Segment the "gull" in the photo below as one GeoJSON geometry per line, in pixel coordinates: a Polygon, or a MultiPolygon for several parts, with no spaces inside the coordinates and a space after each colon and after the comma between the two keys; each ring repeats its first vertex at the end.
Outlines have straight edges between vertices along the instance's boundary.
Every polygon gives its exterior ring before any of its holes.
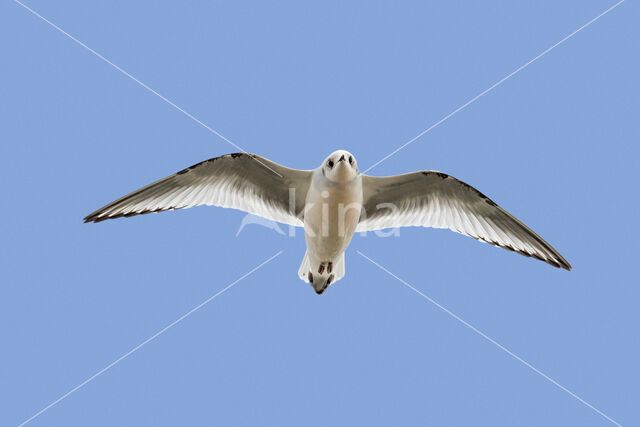
{"type": "Polygon", "coordinates": [[[327,288],[345,276],[345,252],[355,232],[412,226],[446,228],[484,242],[541,260],[555,267],[571,270],[571,266],[554,248],[529,228],[474,187],[442,172],[426,170],[388,177],[375,177],[360,173],[355,157],[343,149],[330,154],[315,170],[290,169],[252,153],[233,153],[203,161],[135,191],[101,208],[84,218],[84,222],[98,222],[110,219],[206,205],[237,209],[274,221],[304,228],[307,249],[298,272],[299,277],[310,284],[317,294],[322,294],[327,288]]]}

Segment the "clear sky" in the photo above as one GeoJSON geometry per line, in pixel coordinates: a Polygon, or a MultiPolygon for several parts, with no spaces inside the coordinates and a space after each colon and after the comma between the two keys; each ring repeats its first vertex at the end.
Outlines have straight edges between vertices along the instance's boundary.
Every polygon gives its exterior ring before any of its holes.
{"type": "MultiPolygon", "coordinates": [[[[237,149],[12,1],[0,2],[0,100],[2,193],[0,263],[0,425],[15,425],[24,421],[270,257],[284,253],[33,420],[41,426],[176,425],[342,425],[607,426],[611,422],[358,255],[359,250],[611,418],[624,425],[640,425],[637,247],[639,206],[638,3],[627,1],[374,169],[370,174],[389,175],[424,169],[439,169],[475,186],[550,241],[575,267],[570,273],[445,230],[404,229],[394,238],[356,237],[347,252],[347,276],[319,297],[296,274],[305,249],[302,232],[292,238],[253,224],[236,236],[243,212],[207,207],[83,225],[83,216],[123,194],[190,165],[237,149]]],[[[25,4],[244,149],[294,168],[313,169],[335,148],[353,152],[363,170],[613,5],[616,1],[314,2],[116,2],[28,0],[25,4]]]]}

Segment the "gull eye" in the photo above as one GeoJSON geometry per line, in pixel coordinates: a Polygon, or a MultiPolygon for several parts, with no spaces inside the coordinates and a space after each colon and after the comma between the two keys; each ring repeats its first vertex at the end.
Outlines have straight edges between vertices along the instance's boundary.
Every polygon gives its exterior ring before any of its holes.
{"type": "Polygon", "coordinates": [[[352,165],[353,163],[353,158],[351,155],[349,158],[349,164],[352,165]]]}
{"type": "Polygon", "coordinates": [[[331,160],[328,160],[327,165],[329,168],[333,168],[334,164],[335,163],[331,160]]]}

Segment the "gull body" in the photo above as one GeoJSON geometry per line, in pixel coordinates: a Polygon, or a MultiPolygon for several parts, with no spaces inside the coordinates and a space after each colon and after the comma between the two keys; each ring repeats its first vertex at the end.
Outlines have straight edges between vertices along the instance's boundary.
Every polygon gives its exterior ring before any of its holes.
{"type": "Polygon", "coordinates": [[[305,199],[304,226],[307,251],[299,270],[300,277],[309,281],[317,293],[322,293],[334,281],[343,277],[345,272],[344,252],[350,243],[359,221],[361,215],[363,196],[362,181],[354,158],[348,151],[338,150],[326,158],[322,165],[313,172],[310,185],[305,199]]]}
{"type": "Polygon", "coordinates": [[[412,226],[445,228],[529,257],[536,258],[556,267],[570,270],[571,266],[555,249],[529,228],[475,188],[445,173],[427,170],[386,177],[369,176],[360,173],[354,155],[344,150],[332,152],[315,170],[300,170],[288,168],[254,154],[234,153],[206,160],[139,189],[99,209],[86,217],[84,222],[98,222],[109,219],[207,205],[238,209],[266,219],[304,228],[307,248],[297,275],[312,286],[319,295],[345,275],[345,252],[355,232],[412,226]]]}

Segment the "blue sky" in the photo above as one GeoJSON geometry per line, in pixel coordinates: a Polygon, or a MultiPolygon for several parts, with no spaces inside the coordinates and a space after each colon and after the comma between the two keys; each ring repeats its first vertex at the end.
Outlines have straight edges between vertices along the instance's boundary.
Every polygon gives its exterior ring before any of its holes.
{"type": "MultiPolygon", "coordinates": [[[[397,238],[356,237],[347,253],[347,276],[320,297],[295,275],[305,249],[301,231],[293,238],[250,224],[236,237],[243,213],[207,207],[83,225],[83,216],[121,195],[192,164],[236,149],[12,1],[0,3],[1,177],[3,184],[0,307],[0,426],[21,423],[279,251],[281,255],[32,421],[32,425],[346,425],[605,426],[609,421],[356,254],[358,249],[619,423],[638,425],[639,291],[636,275],[639,203],[638,190],[638,4],[629,0],[370,172],[379,176],[437,168],[473,185],[539,232],[574,265],[569,273],[445,230],[403,229],[397,238]]],[[[244,149],[294,168],[314,169],[330,151],[342,148],[353,152],[363,170],[615,3],[606,1],[370,2],[52,2],[29,0],[30,7],[244,149]]]]}

